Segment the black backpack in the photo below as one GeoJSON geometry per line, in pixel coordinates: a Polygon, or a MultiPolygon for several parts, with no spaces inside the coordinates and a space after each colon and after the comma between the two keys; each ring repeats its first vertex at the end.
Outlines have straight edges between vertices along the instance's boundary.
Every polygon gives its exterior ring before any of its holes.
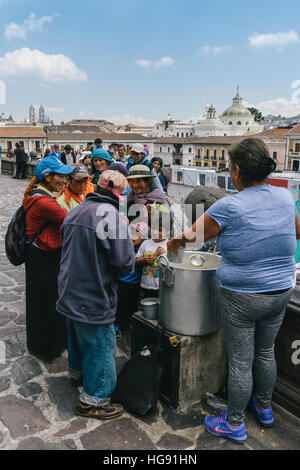
{"type": "Polygon", "coordinates": [[[159,395],[163,368],[157,357],[160,351],[160,346],[162,335],[161,333],[159,339],[155,346],[146,346],[141,350],[133,355],[125,364],[119,374],[117,380],[116,388],[112,397],[114,401],[123,405],[128,410],[139,416],[145,415],[156,407],[159,395]]]}
{"type": "Polygon", "coordinates": [[[26,259],[27,253],[29,246],[33,243],[36,238],[38,239],[41,234],[47,226],[49,222],[44,223],[39,230],[34,236],[31,240],[28,240],[26,233],[26,211],[22,205],[16,212],[12,218],[8,226],[5,238],[5,243],[6,255],[8,259],[14,266],[18,266],[24,263],[26,259]]]}

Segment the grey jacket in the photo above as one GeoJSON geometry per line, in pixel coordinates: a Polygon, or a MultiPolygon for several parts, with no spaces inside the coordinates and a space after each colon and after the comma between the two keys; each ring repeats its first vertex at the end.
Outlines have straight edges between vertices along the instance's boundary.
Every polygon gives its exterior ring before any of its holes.
{"type": "Polygon", "coordinates": [[[112,198],[95,193],[90,193],[84,202],[80,204],[66,216],[61,230],[63,239],[60,270],[58,278],[58,292],[59,296],[56,307],[58,312],[70,319],[89,324],[105,325],[114,323],[117,303],[116,281],[129,273],[134,269],[135,261],[134,248],[129,234],[127,220],[118,213],[118,205],[112,198]]]}

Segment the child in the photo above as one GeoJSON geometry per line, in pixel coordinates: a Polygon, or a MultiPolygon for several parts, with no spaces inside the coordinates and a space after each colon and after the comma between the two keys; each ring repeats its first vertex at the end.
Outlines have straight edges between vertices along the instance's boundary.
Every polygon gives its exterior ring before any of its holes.
{"type": "MultiPolygon", "coordinates": [[[[117,336],[118,337],[129,331],[132,314],[138,310],[138,305],[140,286],[140,282],[142,274],[142,266],[137,264],[136,265],[132,272],[118,281],[118,302],[116,315],[115,328],[117,336]]],[[[141,244],[144,240],[149,238],[149,227],[144,222],[140,222],[137,224],[130,224],[131,237],[133,242],[135,253],[137,253],[141,244]]]]}
{"type": "Polygon", "coordinates": [[[157,261],[159,256],[167,253],[167,234],[170,228],[165,226],[168,225],[164,223],[163,214],[159,212],[158,219],[159,223],[152,226],[152,239],[146,240],[142,243],[138,251],[136,260],[138,265],[142,265],[143,269],[140,287],[140,291],[139,302],[146,298],[159,296],[159,266],[157,261]]]}

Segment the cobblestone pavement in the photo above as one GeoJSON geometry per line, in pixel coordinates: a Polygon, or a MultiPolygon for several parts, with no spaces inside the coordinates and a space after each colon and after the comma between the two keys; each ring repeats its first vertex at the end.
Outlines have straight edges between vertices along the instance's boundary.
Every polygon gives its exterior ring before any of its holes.
{"type": "MultiPolygon", "coordinates": [[[[262,430],[256,423],[251,415],[247,416],[246,423],[249,437],[245,446],[237,446],[223,439],[216,438],[205,432],[202,422],[205,412],[200,405],[185,413],[176,413],[164,404],[159,402],[157,410],[145,418],[139,419],[127,413],[112,422],[100,422],[96,420],[76,417],[74,410],[78,389],[69,383],[67,371],[67,351],[63,356],[52,363],[45,363],[30,356],[26,349],[24,274],[24,267],[15,268],[7,261],[4,251],[4,238],[7,225],[12,215],[20,204],[26,182],[13,180],[6,176],[0,176],[0,339],[6,350],[6,362],[0,365],[0,449],[12,450],[17,449],[55,449],[134,450],[141,449],[145,450],[162,449],[174,450],[227,449],[299,449],[299,420],[275,406],[277,425],[270,430],[262,430]]],[[[116,360],[118,370],[127,358],[119,349],[116,360]]]]}

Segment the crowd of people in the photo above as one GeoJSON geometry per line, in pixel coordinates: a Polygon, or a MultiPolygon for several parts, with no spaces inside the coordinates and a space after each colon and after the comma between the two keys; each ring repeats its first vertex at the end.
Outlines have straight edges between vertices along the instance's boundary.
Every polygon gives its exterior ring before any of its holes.
{"type": "Polygon", "coordinates": [[[264,181],[275,167],[262,140],[249,138],[234,146],[230,152],[230,174],[238,193],[215,202],[194,224],[190,230],[172,239],[172,205],[166,193],[168,181],[162,171],[163,163],[159,158],[149,159],[149,151],[140,144],[134,144],[127,156],[124,146],[112,143],[108,151],[103,149],[101,139],[96,139],[81,155],[78,163],[69,147],[62,152],[56,147],[36,165],[35,175],[23,195],[28,239],[32,240],[26,262],[26,313],[27,345],[30,353],[44,360],[54,360],[68,347],[69,374],[72,381],[83,386],[76,409],[78,415],[102,419],[110,419],[120,416],[123,411],[122,405],[110,402],[116,383],[115,357],[117,336],[130,327],[130,318],[143,298],[159,296],[159,256],[178,251],[198,233],[203,233],[205,241],[216,237],[222,260],[218,273],[221,284],[221,307],[229,362],[228,411],[219,417],[206,417],[204,423],[207,432],[242,443],[247,439],[244,422],[245,412],[253,387],[252,366],[255,374],[255,393],[252,405],[261,424],[267,427],[274,423],[271,402],[276,376],[274,342],[284,316],[285,309],[291,294],[296,238],[300,238],[300,220],[296,213],[294,201],[288,190],[267,185],[264,181]]]}
{"type": "Polygon", "coordinates": [[[70,146],[65,146],[62,152],[57,145],[36,165],[34,177],[25,191],[23,204],[26,214],[27,237],[31,241],[26,262],[26,312],[27,346],[30,354],[50,362],[68,348],[70,378],[77,383],[82,381],[83,387],[77,406],[78,415],[109,419],[120,415],[122,409],[121,405],[109,403],[116,384],[115,364],[116,338],[129,332],[131,315],[137,311],[140,300],[150,293],[157,296],[159,287],[159,271],[157,260],[161,253],[166,253],[166,237],[168,222],[171,218],[171,205],[167,194],[157,186],[161,186],[155,167],[147,157],[147,151],[142,144],[133,144],[129,155],[125,156],[125,147],[119,144],[111,145],[108,151],[104,150],[100,138],[82,152],[78,164],[70,146]],[[148,246],[152,236],[154,246],[148,246]]]}

